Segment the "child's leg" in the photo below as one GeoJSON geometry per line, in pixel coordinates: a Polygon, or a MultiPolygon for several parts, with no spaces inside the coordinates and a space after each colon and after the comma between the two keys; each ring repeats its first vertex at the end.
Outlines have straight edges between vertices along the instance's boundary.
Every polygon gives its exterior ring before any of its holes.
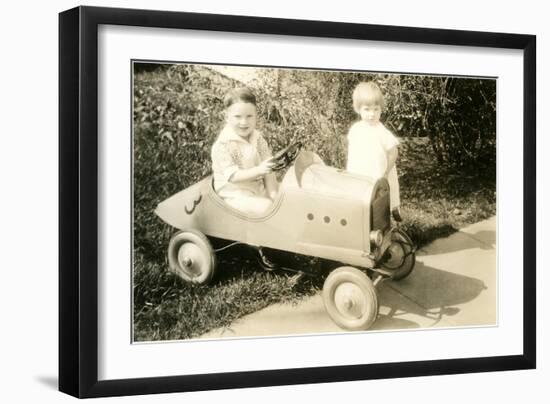
{"type": "Polygon", "coordinates": [[[246,214],[253,215],[260,215],[267,211],[271,207],[272,203],[271,199],[265,197],[255,196],[246,196],[238,196],[225,199],[225,202],[230,206],[246,214]]]}

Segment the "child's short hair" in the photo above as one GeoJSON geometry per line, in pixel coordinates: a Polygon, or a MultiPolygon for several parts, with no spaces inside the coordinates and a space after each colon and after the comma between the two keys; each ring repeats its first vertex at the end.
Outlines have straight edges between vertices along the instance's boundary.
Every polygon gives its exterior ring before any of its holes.
{"type": "Polygon", "coordinates": [[[374,82],[370,81],[371,82],[362,82],[357,85],[354,90],[352,95],[354,111],[358,111],[362,105],[370,105],[374,104],[379,105],[384,109],[384,98],[382,93],[378,85],[374,82]]]}
{"type": "Polygon", "coordinates": [[[236,88],[228,92],[224,98],[224,108],[228,108],[232,105],[238,102],[252,103],[256,107],[256,97],[249,88],[245,87],[239,87],[241,88],[236,88]]]}

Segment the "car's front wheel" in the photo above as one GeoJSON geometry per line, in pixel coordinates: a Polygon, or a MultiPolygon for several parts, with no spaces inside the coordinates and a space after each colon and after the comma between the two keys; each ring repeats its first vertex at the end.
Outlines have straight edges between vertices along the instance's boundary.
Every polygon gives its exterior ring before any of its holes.
{"type": "Polygon", "coordinates": [[[324,282],[323,291],[323,299],[327,312],[333,321],[342,328],[350,330],[366,330],[373,324],[377,317],[379,309],[376,289],[368,276],[364,273],[356,268],[344,266],[332,271],[324,282]]]}

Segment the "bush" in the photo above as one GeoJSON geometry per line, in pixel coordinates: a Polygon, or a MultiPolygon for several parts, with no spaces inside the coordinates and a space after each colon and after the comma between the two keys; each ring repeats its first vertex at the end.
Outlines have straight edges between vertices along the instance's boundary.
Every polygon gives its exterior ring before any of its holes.
{"type": "Polygon", "coordinates": [[[163,226],[153,212],[158,202],[205,177],[211,173],[210,145],[214,142],[222,124],[223,100],[223,91],[218,91],[211,77],[204,68],[183,65],[175,66],[160,65],[155,69],[143,69],[134,78],[134,236],[136,251],[146,253],[153,251],[163,251],[167,236],[162,230],[163,226]],[[163,233],[163,237],[155,237],[163,233]]]}
{"type": "Polygon", "coordinates": [[[386,107],[382,118],[384,122],[398,137],[429,137],[436,157],[440,163],[448,164],[456,169],[468,172],[479,169],[485,169],[495,165],[496,151],[496,81],[464,78],[381,74],[353,74],[339,76],[339,90],[340,110],[345,112],[344,121],[354,119],[355,114],[351,109],[351,95],[354,87],[361,81],[373,80],[378,83],[385,97],[386,107]]]}
{"type": "Polygon", "coordinates": [[[376,81],[384,94],[386,104],[382,120],[399,137],[428,137],[438,162],[450,166],[465,173],[490,168],[494,171],[496,152],[496,81],[464,78],[386,74],[356,73],[298,70],[262,69],[256,90],[263,104],[261,111],[267,122],[267,128],[277,133],[272,139],[273,144],[280,146],[289,139],[298,138],[311,150],[316,151],[328,164],[339,167],[345,165],[345,142],[343,138],[352,122],[358,119],[352,105],[352,91],[360,81],[376,81]]]}

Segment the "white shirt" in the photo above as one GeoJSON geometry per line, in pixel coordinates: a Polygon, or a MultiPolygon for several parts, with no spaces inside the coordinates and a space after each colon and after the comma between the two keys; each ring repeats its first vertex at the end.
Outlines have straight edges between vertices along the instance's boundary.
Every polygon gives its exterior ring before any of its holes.
{"type": "Polygon", "coordinates": [[[347,165],[346,169],[350,172],[369,176],[376,179],[384,176],[388,168],[388,152],[399,143],[397,138],[379,121],[375,126],[362,121],[353,124],[348,133],[348,152],[347,165]]]}
{"type": "Polygon", "coordinates": [[[272,156],[271,152],[267,143],[259,131],[255,130],[250,135],[249,139],[244,139],[233,131],[230,127],[226,126],[221,132],[218,138],[213,145],[211,152],[214,181],[214,187],[220,196],[225,197],[237,196],[243,193],[249,195],[265,196],[265,191],[263,178],[235,183],[231,183],[230,179],[233,174],[240,169],[248,169],[258,165],[262,161],[272,156]]]}

